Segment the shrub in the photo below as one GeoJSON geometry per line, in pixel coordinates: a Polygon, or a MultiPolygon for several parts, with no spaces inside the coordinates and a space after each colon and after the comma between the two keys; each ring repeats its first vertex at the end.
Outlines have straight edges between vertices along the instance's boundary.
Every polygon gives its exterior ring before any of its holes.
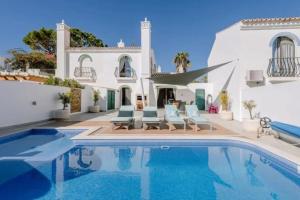
{"type": "Polygon", "coordinates": [[[65,79],[63,82],[62,86],[67,87],[73,88],[77,88],[84,89],[84,85],[83,87],[80,83],[73,79],[65,79]]]}
{"type": "Polygon", "coordinates": [[[228,92],[226,90],[222,90],[220,94],[220,102],[222,106],[222,110],[228,111],[226,110],[228,110],[229,100],[228,92]]]}
{"type": "Polygon", "coordinates": [[[65,110],[68,106],[69,103],[70,105],[71,99],[72,97],[70,92],[66,93],[58,93],[59,100],[62,102],[63,106],[63,110],[65,110]]]}
{"type": "Polygon", "coordinates": [[[44,83],[44,84],[49,85],[54,85],[61,86],[63,81],[63,80],[57,77],[51,76],[49,76],[45,82],[44,83]]]}
{"type": "Polygon", "coordinates": [[[249,111],[250,119],[254,119],[253,114],[252,116],[252,111],[256,106],[256,104],[254,100],[250,100],[248,101],[243,101],[243,105],[245,109],[249,111]]]}
{"type": "Polygon", "coordinates": [[[100,95],[100,91],[98,90],[94,90],[93,93],[93,97],[94,105],[95,107],[98,101],[99,101],[100,95]]]}
{"type": "Polygon", "coordinates": [[[57,77],[51,76],[49,76],[47,80],[44,83],[44,84],[49,85],[62,86],[66,87],[75,88],[84,89],[84,86],[83,86],[77,81],[73,79],[67,79],[63,80],[57,77]]]}

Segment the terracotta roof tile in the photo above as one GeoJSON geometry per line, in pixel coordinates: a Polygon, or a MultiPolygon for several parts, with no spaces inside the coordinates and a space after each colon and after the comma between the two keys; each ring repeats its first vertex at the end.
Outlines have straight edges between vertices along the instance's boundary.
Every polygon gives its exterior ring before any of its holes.
{"type": "Polygon", "coordinates": [[[245,25],[252,25],[268,23],[300,23],[300,17],[289,17],[287,18],[262,18],[250,19],[246,19],[240,21],[245,25]]]}

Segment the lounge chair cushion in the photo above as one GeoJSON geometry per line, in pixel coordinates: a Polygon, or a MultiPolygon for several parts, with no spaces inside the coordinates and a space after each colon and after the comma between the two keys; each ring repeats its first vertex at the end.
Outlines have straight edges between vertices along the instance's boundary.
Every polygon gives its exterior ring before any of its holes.
{"type": "Polygon", "coordinates": [[[157,112],[155,111],[144,111],[143,113],[143,117],[147,117],[145,118],[151,117],[155,117],[153,118],[157,117],[157,112]]]}
{"type": "Polygon", "coordinates": [[[127,123],[133,121],[133,118],[131,117],[115,117],[110,120],[113,122],[119,123],[122,122],[127,123]]]}
{"type": "Polygon", "coordinates": [[[118,114],[118,117],[132,117],[133,115],[133,111],[128,111],[120,110],[118,114]]]}
{"type": "Polygon", "coordinates": [[[168,117],[167,120],[168,121],[174,124],[184,124],[185,122],[182,118],[178,117],[168,117]]]}
{"type": "Polygon", "coordinates": [[[271,123],[271,128],[276,131],[284,133],[295,137],[300,138],[300,127],[294,126],[292,125],[279,122],[275,122],[277,121],[271,123]]]}
{"type": "Polygon", "coordinates": [[[169,112],[166,114],[170,117],[177,117],[178,115],[177,109],[176,111],[175,109],[173,110],[174,109],[166,111],[169,112]]]}
{"type": "Polygon", "coordinates": [[[159,123],[160,121],[160,119],[156,117],[143,117],[142,120],[142,122],[155,122],[159,123]]]}
{"type": "Polygon", "coordinates": [[[198,110],[194,110],[191,112],[191,116],[194,117],[198,117],[199,115],[198,110]]]}
{"type": "Polygon", "coordinates": [[[205,118],[200,116],[196,116],[196,117],[189,118],[190,120],[191,121],[195,123],[208,123],[209,121],[205,118]]]}

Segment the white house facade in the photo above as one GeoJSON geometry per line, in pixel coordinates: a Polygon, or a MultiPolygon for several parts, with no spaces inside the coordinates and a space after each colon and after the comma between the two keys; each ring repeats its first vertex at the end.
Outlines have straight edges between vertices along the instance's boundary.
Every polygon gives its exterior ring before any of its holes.
{"type": "Polygon", "coordinates": [[[286,122],[300,125],[300,117],[299,119],[300,106],[293,101],[300,97],[299,93],[300,67],[300,18],[271,18],[267,19],[251,19],[243,20],[217,33],[208,61],[208,66],[228,61],[232,61],[230,64],[213,71],[208,74],[208,81],[213,84],[213,96],[218,102],[218,96],[221,90],[227,90],[230,96],[230,105],[235,119],[240,120],[247,118],[247,114],[243,107],[242,102],[251,99],[256,101],[257,107],[255,112],[261,116],[268,116],[274,119],[286,122]]]}
{"type": "Polygon", "coordinates": [[[154,51],[151,46],[151,23],[146,18],[141,24],[141,46],[126,46],[122,40],[118,43],[116,47],[99,47],[77,48],[70,47],[70,27],[63,22],[57,24],[57,63],[56,76],[62,78],[74,79],[78,81],[82,84],[91,86],[100,91],[101,97],[99,102],[101,109],[105,111],[118,108],[122,105],[133,105],[137,106],[137,104],[143,102],[147,105],[162,107],[171,99],[188,102],[186,103],[194,102],[197,94],[202,103],[202,110],[206,107],[205,98],[210,94],[212,89],[211,85],[193,83],[186,86],[155,84],[150,78],[152,74],[161,72],[156,62],[154,51]]]}
{"type": "Polygon", "coordinates": [[[101,94],[101,98],[100,102],[102,110],[107,110],[116,108],[122,105],[135,104],[137,99],[142,99],[144,93],[145,102],[149,105],[155,105],[155,101],[153,98],[153,89],[152,82],[147,78],[151,76],[151,73],[156,72],[157,67],[154,52],[151,46],[151,23],[146,19],[141,22],[141,46],[125,46],[124,42],[121,40],[116,47],[102,47],[74,48],[70,47],[70,27],[65,24],[64,22],[57,24],[57,65],[56,76],[64,79],[66,78],[79,80],[78,81],[83,84],[92,86],[96,89],[99,89],[101,94]]]}

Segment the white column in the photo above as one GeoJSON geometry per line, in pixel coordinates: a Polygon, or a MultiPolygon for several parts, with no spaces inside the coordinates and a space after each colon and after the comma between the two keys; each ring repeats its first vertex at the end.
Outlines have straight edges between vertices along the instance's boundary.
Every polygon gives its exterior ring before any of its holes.
{"type": "Polygon", "coordinates": [[[142,75],[143,77],[147,77],[150,75],[151,65],[150,67],[151,51],[151,25],[150,21],[146,20],[148,19],[146,17],[144,22],[143,20],[141,23],[141,42],[142,60],[142,75]]]}
{"type": "Polygon", "coordinates": [[[151,76],[151,30],[151,23],[145,17],[145,20],[141,22],[141,79],[143,79],[144,80],[140,82],[143,83],[144,92],[147,96],[148,106],[149,104],[149,100],[150,96],[149,92],[150,88],[150,84],[149,79],[144,79],[151,76]]]}
{"type": "Polygon", "coordinates": [[[70,27],[65,24],[63,20],[62,21],[62,22],[57,24],[57,49],[56,53],[57,57],[57,70],[56,68],[55,76],[63,79],[69,77],[68,65],[66,49],[70,47],[70,27]]]}

